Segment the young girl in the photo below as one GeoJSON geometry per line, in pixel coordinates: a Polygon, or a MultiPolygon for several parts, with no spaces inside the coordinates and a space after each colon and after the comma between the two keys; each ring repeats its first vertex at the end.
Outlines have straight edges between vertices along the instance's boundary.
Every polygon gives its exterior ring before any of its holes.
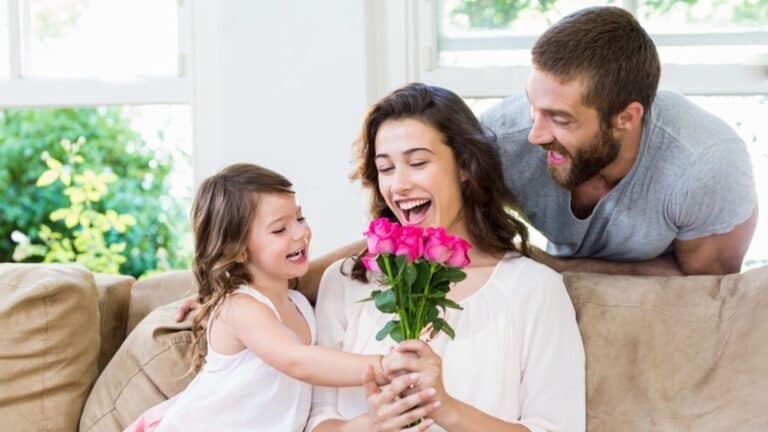
{"type": "Polygon", "coordinates": [[[193,322],[196,335],[193,368],[202,370],[182,393],[163,407],[152,409],[127,430],[186,431],[300,431],[304,429],[311,405],[311,384],[327,386],[359,386],[366,370],[373,368],[379,382],[386,383],[382,367],[382,356],[348,354],[328,348],[313,346],[316,340],[314,316],[308,300],[290,287],[308,270],[307,253],[311,237],[311,231],[295,199],[291,183],[279,174],[255,165],[236,164],[205,180],[200,187],[193,205],[192,216],[195,238],[194,272],[199,286],[200,309],[193,322]],[[162,417],[161,421],[147,421],[147,414],[157,416],[159,408],[162,417]],[[201,323],[207,321],[204,339],[201,323]]]}

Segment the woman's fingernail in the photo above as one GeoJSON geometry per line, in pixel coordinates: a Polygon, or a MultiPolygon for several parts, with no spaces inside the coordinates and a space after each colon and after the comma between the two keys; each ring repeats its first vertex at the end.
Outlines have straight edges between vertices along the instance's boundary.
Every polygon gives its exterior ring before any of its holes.
{"type": "Polygon", "coordinates": [[[410,380],[415,382],[416,381],[420,378],[419,377],[418,373],[411,373],[409,376],[409,378],[410,380]]]}
{"type": "Polygon", "coordinates": [[[435,401],[437,402],[433,403],[433,407],[436,409],[440,407],[441,405],[441,401],[435,401]]]}
{"type": "Polygon", "coordinates": [[[437,394],[436,389],[432,388],[429,388],[427,391],[428,396],[433,396],[437,394]]]}
{"type": "Polygon", "coordinates": [[[434,422],[434,420],[427,418],[429,419],[425,419],[424,422],[426,426],[432,425],[434,422]]]}

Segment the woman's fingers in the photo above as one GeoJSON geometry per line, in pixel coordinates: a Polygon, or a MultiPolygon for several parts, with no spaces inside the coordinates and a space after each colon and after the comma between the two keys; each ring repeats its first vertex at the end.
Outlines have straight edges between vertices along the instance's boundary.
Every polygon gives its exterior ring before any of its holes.
{"type": "MultiPolygon", "coordinates": [[[[425,409],[432,405],[435,402],[436,390],[432,388],[429,388],[399,399],[395,399],[392,403],[385,405],[380,408],[378,413],[380,418],[410,417],[417,416],[410,420],[414,421],[426,415],[425,409]]],[[[411,422],[407,422],[402,425],[408,425],[411,422]]]]}
{"type": "Polygon", "coordinates": [[[388,355],[382,363],[384,367],[387,378],[391,380],[395,377],[403,373],[404,371],[417,372],[421,370],[421,359],[416,355],[412,353],[405,353],[401,354],[397,353],[393,355],[388,355]]]}
{"type": "Polygon", "coordinates": [[[389,385],[385,386],[379,394],[373,396],[378,396],[377,405],[384,403],[389,403],[397,398],[402,393],[413,385],[417,384],[419,380],[419,375],[414,373],[400,376],[391,381],[389,385]]]}
{"type": "Polygon", "coordinates": [[[390,417],[381,422],[382,430],[395,430],[399,431],[405,429],[405,430],[414,431],[426,430],[433,422],[426,418],[440,407],[440,402],[432,400],[433,396],[427,396],[428,402],[420,402],[421,405],[404,412],[399,415],[390,417]],[[405,428],[409,425],[411,425],[419,420],[423,420],[420,424],[405,428]],[[425,422],[429,423],[426,425],[420,425],[425,422]]]}
{"type": "Polygon", "coordinates": [[[199,308],[200,304],[196,298],[191,298],[182,303],[179,307],[177,311],[175,319],[178,322],[184,321],[186,317],[190,312],[199,308]]]}
{"type": "Polygon", "coordinates": [[[420,357],[424,355],[429,353],[431,350],[428,345],[424,342],[420,340],[416,339],[409,339],[399,343],[396,349],[401,353],[410,352],[414,353],[420,357]]]}

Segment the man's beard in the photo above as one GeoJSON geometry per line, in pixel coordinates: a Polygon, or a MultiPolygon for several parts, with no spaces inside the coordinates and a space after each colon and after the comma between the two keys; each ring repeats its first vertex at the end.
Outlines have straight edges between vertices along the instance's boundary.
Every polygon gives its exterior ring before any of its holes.
{"type": "Polygon", "coordinates": [[[554,151],[559,153],[570,160],[570,167],[564,172],[562,168],[554,167],[548,163],[548,170],[554,181],[567,190],[571,190],[598,174],[604,168],[618,157],[620,146],[619,142],[614,139],[610,128],[602,126],[588,145],[578,150],[575,154],[571,154],[557,140],[542,146],[545,151],[554,151]]]}

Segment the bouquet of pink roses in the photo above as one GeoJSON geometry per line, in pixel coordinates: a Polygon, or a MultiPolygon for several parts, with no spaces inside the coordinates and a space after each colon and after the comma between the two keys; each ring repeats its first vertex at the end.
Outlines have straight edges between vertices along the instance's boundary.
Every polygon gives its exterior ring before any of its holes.
{"type": "Polygon", "coordinates": [[[370,223],[368,231],[364,233],[367,239],[367,253],[360,259],[366,268],[379,276],[379,282],[390,286],[387,290],[373,290],[370,297],[360,301],[373,301],[378,310],[387,314],[396,313],[399,319],[390,320],[375,336],[380,341],[388,335],[397,342],[407,339],[418,339],[424,329],[430,325],[433,332],[444,331],[449,337],[454,338],[454,331],[446,321],[439,316],[439,308],[445,312],[446,308],[462,309],[460,305],[446,297],[452,283],[465,279],[466,275],[461,269],[469,264],[468,251],[471,245],[460,237],[448,235],[443,228],[424,228],[413,226],[403,226],[380,217],[370,223]]]}

